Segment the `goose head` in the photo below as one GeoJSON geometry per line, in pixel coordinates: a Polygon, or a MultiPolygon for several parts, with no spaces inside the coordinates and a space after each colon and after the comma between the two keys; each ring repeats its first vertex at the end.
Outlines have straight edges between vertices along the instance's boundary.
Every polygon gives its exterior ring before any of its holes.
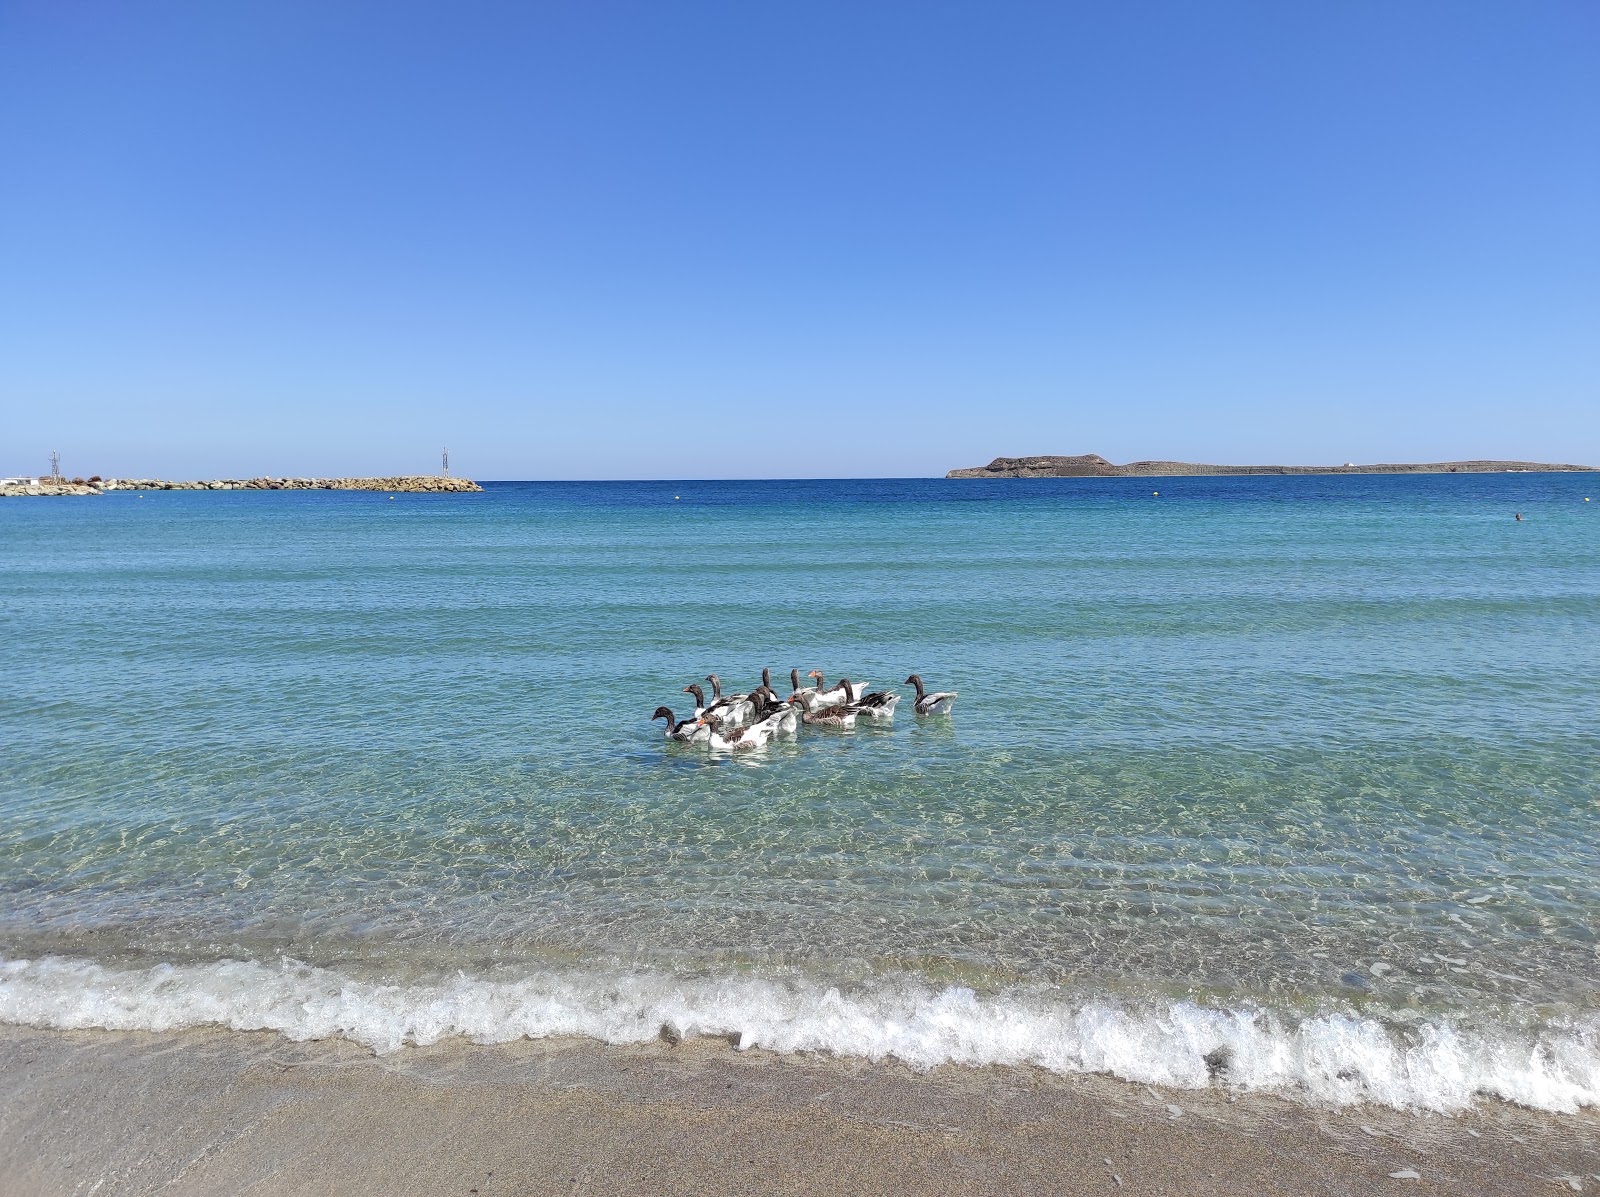
{"type": "Polygon", "coordinates": [[[667,721],[669,731],[675,725],[676,719],[672,710],[668,707],[663,705],[657,708],[651,718],[652,721],[665,718],[667,721]]]}
{"type": "Polygon", "coordinates": [[[695,698],[697,707],[703,709],[706,705],[703,691],[698,684],[691,684],[682,688],[682,692],[690,694],[695,698]]]}
{"type": "Polygon", "coordinates": [[[919,674],[913,673],[906,680],[904,684],[914,686],[919,698],[924,694],[924,684],[919,674]]]}
{"type": "Polygon", "coordinates": [[[800,690],[799,673],[798,668],[792,668],[790,672],[790,678],[793,692],[800,690]]]}
{"type": "Polygon", "coordinates": [[[712,685],[713,695],[716,699],[721,697],[721,691],[720,680],[717,674],[709,673],[704,680],[712,685]]]}

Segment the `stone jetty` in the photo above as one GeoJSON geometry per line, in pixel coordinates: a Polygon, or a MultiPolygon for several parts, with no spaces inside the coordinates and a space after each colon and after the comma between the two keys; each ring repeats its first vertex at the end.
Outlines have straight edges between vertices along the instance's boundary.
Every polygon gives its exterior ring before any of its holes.
{"type": "Polygon", "coordinates": [[[7,497],[97,495],[102,493],[99,484],[46,479],[0,480],[0,497],[7,497]]]}
{"type": "Polygon", "coordinates": [[[353,490],[436,494],[481,492],[482,487],[470,479],[444,476],[394,476],[371,478],[312,478],[268,477],[198,481],[177,481],[153,479],[110,479],[70,480],[30,479],[0,484],[0,497],[76,495],[96,495],[111,491],[224,491],[353,490]]]}

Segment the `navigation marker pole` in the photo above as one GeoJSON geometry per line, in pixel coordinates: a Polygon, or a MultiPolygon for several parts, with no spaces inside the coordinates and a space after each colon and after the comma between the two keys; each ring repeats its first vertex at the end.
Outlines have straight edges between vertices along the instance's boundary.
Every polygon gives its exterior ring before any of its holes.
{"type": "Polygon", "coordinates": [[[450,473],[449,466],[448,449],[447,447],[442,450],[442,472],[444,477],[449,477],[450,473]]]}
{"type": "Polygon", "coordinates": [[[51,481],[59,483],[63,480],[61,474],[59,465],[60,457],[59,451],[52,450],[50,455],[51,465],[51,481]]]}

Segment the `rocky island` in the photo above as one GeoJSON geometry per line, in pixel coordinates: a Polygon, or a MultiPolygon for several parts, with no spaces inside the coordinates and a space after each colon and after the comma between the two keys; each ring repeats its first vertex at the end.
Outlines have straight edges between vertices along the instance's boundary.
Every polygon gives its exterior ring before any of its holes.
{"type": "Polygon", "coordinates": [[[111,491],[205,491],[352,490],[419,493],[454,493],[481,492],[482,487],[472,480],[457,477],[424,475],[365,478],[280,478],[224,479],[204,481],[173,481],[152,479],[52,478],[6,480],[0,483],[0,497],[84,495],[96,495],[111,491]]]}
{"type": "Polygon", "coordinates": [[[954,469],[945,474],[948,479],[1191,476],[1226,475],[1298,475],[1537,472],[1570,472],[1595,470],[1590,466],[1512,461],[1479,460],[1417,464],[1347,464],[1335,466],[1217,465],[1168,461],[1139,461],[1118,466],[1095,453],[1073,456],[998,457],[985,466],[954,469]]]}

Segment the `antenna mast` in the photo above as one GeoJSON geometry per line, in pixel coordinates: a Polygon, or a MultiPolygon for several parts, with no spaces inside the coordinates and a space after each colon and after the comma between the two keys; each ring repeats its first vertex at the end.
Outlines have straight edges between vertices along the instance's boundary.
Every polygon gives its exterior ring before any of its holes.
{"type": "Polygon", "coordinates": [[[61,481],[62,477],[60,470],[60,455],[58,450],[52,450],[50,455],[51,465],[51,480],[57,482],[61,481]]]}

